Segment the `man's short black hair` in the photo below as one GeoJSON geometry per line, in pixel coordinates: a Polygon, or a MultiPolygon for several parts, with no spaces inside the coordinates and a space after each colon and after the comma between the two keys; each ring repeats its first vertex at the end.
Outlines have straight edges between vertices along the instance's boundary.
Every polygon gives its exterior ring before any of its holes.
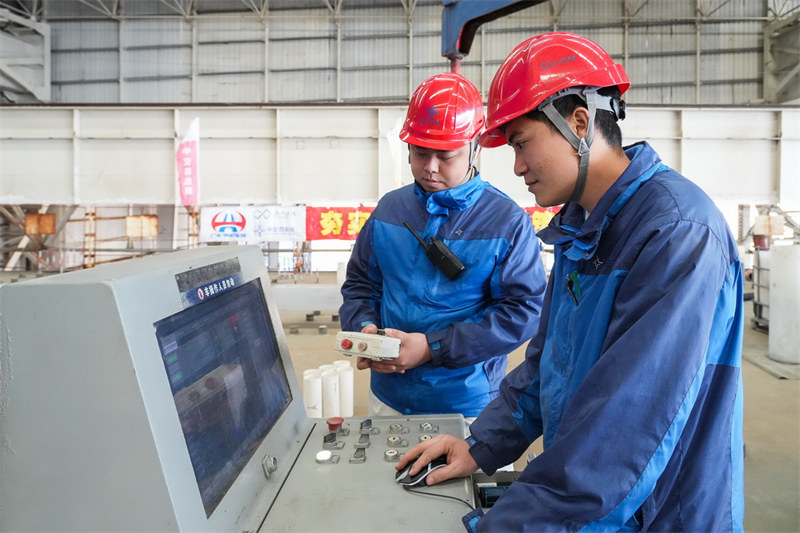
{"type": "MultiPolygon", "coordinates": [[[[595,133],[600,133],[608,145],[613,149],[622,149],[622,134],[617,121],[617,117],[611,112],[599,109],[595,113],[595,133]]],[[[562,117],[568,117],[576,108],[581,107],[587,108],[586,104],[580,96],[572,94],[564,96],[553,101],[553,106],[562,117]]],[[[543,111],[535,109],[525,114],[527,118],[548,124],[553,130],[558,131],[543,111]]],[[[616,99],[620,99],[621,95],[618,87],[613,86],[599,89],[598,94],[609,96],[616,99]]]]}

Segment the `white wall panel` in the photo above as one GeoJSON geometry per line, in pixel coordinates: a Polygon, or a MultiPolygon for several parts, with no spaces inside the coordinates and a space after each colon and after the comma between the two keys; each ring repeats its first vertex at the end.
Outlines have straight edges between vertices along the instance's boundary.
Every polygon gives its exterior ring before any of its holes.
{"type": "Polygon", "coordinates": [[[297,94],[303,94],[305,102],[333,102],[336,98],[336,72],[333,68],[326,70],[300,70],[288,72],[271,72],[269,76],[269,101],[284,103],[296,101],[297,94]]]}
{"type": "Polygon", "coordinates": [[[309,42],[309,46],[300,46],[296,40],[274,40],[269,42],[269,57],[270,69],[275,71],[294,70],[335,67],[335,41],[328,39],[315,39],[309,42]]]}
{"type": "Polygon", "coordinates": [[[119,38],[118,23],[111,20],[97,19],[93,20],[77,20],[61,21],[57,23],[52,33],[51,44],[54,50],[75,50],[84,49],[88,50],[102,48],[114,48],[118,47],[119,38]]]}
{"type": "Polygon", "coordinates": [[[81,109],[79,122],[80,136],[86,139],[127,139],[172,138],[173,118],[173,111],[167,108],[145,109],[136,108],[118,109],[102,108],[98,109],[81,109]]]}
{"type": "Polygon", "coordinates": [[[378,143],[376,139],[341,139],[331,138],[327,139],[309,138],[307,139],[289,139],[282,142],[281,149],[281,179],[282,203],[301,203],[323,205],[350,205],[362,203],[374,203],[378,195],[378,143]]]}
{"type": "Polygon", "coordinates": [[[399,135],[406,113],[406,107],[387,107],[378,109],[379,136],[378,141],[379,170],[378,175],[378,192],[376,199],[390,191],[413,182],[408,162],[408,149],[406,144],[399,139],[399,135]]]}
{"type": "Polygon", "coordinates": [[[175,174],[174,143],[172,139],[90,139],[82,140],[78,143],[80,168],[75,199],[59,203],[98,204],[114,205],[123,204],[158,204],[169,198],[175,198],[175,174]]]}
{"type": "Polygon", "coordinates": [[[800,211],[800,109],[790,109],[783,112],[781,116],[781,137],[782,141],[780,147],[780,182],[781,202],[786,211],[800,211]]]}
{"type": "Polygon", "coordinates": [[[341,14],[343,30],[349,35],[386,34],[399,31],[405,32],[407,16],[406,11],[399,0],[393,5],[385,4],[379,7],[375,5],[359,6],[352,0],[345,0],[342,4],[341,14]]]}
{"type": "Polygon", "coordinates": [[[53,138],[71,138],[73,131],[73,110],[53,108],[43,112],[34,108],[17,108],[5,107],[2,111],[0,123],[0,139],[19,139],[38,138],[42,139],[53,138]]]}
{"type": "Polygon", "coordinates": [[[276,138],[276,108],[250,108],[242,107],[220,108],[211,108],[199,107],[197,108],[185,108],[177,111],[178,117],[177,128],[179,137],[183,136],[194,118],[199,118],[201,139],[212,138],[246,139],[251,138],[276,138]]]}
{"type": "MultiPolygon", "coordinates": [[[[263,72],[265,63],[264,56],[265,47],[263,42],[240,42],[205,44],[198,47],[198,70],[200,74],[226,73],[233,74],[253,72],[263,72]]],[[[230,85],[236,85],[229,79],[225,81],[230,85]]]]}
{"type": "MultiPolygon", "coordinates": [[[[377,101],[394,101],[404,99],[408,94],[408,71],[405,67],[390,69],[376,69],[348,71],[342,73],[342,86],[347,88],[348,97],[362,102],[377,101]]],[[[449,66],[446,62],[442,64],[442,71],[449,71],[449,66]]]]}
{"type": "Polygon", "coordinates": [[[0,143],[0,198],[4,204],[21,204],[74,203],[69,199],[73,198],[73,147],[70,140],[52,139],[41,141],[3,139],[0,143]]]}
{"type": "MultiPolygon", "coordinates": [[[[190,47],[167,47],[163,48],[125,50],[122,70],[127,81],[149,77],[190,77],[192,73],[192,51],[190,47]]],[[[136,97],[135,91],[131,96],[136,97]]]]}
{"type": "Polygon", "coordinates": [[[375,39],[349,38],[342,42],[343,66],[350,68],[355,67],[360,67],[372,69],[384,65],[404,66],[408,64],[408,38],[404,36],[375,39]]]}
{"type": "Polygon", "coordinates": [[[779,133],[779,115],[770,112],[760,113],[748,113],[746,125],[743,121],[743,113],[741,109],[707,109],[701,110],[687,109],[682,112],[682,138],[690,139],[775,139],[779,133]]]}
{"type": "Polygon", "coordinates": [[[183,79],[173,79],[166,83],[163,79],[157,81],[152,79],[135,81],[128,80],[124,82],[124,93],[131,95],[126,100],[137,105],[137,103],[144,104],[150,102],[156,99],[159,101],[176,103],[181,102],[192,102],[192,83],[191,78],[187,77],[183,79]]]}
{"type": "MultiPolygon", "coordinates": [[[[200,149],[200,202],[204,204],[252,204],[278,204],[276,165],[276,141],[272,139],[216,139],[201,140],[200,149]]],[[[201,135],[205,124],[201,118],[201,135]]]]}
{"type": "Polygon", "coordinates": [[[375,108],[342,107],[340,108],[326,108],[326,112],[322,112],[317,108],[286,108],[279,110],[280,120],[279,136],[284,137],[337,137],[368,138],[377,136],[378,118],[375,108]]]}
{"type": "Polygon", "coordinates": [[[776,142],[767,140],[736,140],[726,139],[723,143],[718,139],[697,139],[683,142],[682,173],[697,183],[713,198],[724,200],[738,200],[744,203],[777,203],[779,198],[778,183],[778,160],[775,152],[776,142]]]}
{"type": "Polygon", "coordinates": [[[119,102],[120,89],[118,81],[99,82],[94,82],[90,83],[70,84],[50,84],[54,102],[70,104],[111,104],[119,102]]]}
{"type": "Polygon", "coordinates": [[[147,19],[126,19],[121,27],[122,39],[125,46],[144,47],[175,46],[192,46],[192,24],[187,20],[180,18],[149,18],[147,19]]]}
{"type": "Polygon", "coordinates": [[[310,38],[310,39],[332,35],[333,23],[330,10],[325,6],[326,2],[318,2],[318,9],[295,9],[283,11],[274,11],[270,13],[270,31],[271,37],[276,39],[295,38],[310,38]]]}
{"type": "Polygon", "coordinates": [[[419,32],[415,32],[413,42],[413,64],[422,66],[433,63],[440,63],[443,65],[449,65],[449,61],[441,55],[441,36],[438,34],[431,34],[419,32]]]}
{"type": "Polygon", "coordinates": [[[413,23],[415,33],[420,33],[441,32],[442,13],[443,9],[441,2],[436,2],[429,5],[424,5],[420,2],[415,8],[414,12],[413,23]]]}
{"type": "Polygon", "coordinates": [[[679,139],[682,133],[681,118],[681,111],[676,109],[651,109],[636,107],[631,109],[626,118],[619,123],[623,133],[624,141],[628,143],[647,137],[658,137],[670,139],[679,139]]]}
{"type": "Polygon", "coordinates": [[[514,152],[510,146],[505,145],[495,148],[481,150],[479,165],[482,177],[496,187],[504,192],[522,206],[527,207],[536,205],[534,196],[528,191],[523,178],[514,175],[514,152]]]}
{"type": "Polygon", "coordinates": [[[218,104],[247,102],[252,103],[262,102],[264,98],[264,75],[260,73],[239,73],[236,77],[236,82],[232,83],[230,77],[225,75],[206,75],[202,77],[202,82],[198,84],[197,94],[193,101],[199,103],[218,104]]]}
{"type": "Polygon", "coordinates": [[[60,52],[53,51],[52,78],[54,83],[66,83],[79,81],[83,84],[99,81],[119,80],[119,57],[116,50],[83,50],[79,51],[60,52]]]}
{"type": "MultiPolygon", "coordinates": [[[[374,204],[385,192],[411,182],[407,148],[397,137],[405,111],[403,106],[256,107],[108,108],[0,107],[0,203],[38,203],[104,205],[176,203],[175,149],[194,117],[200,118],[200,159],[201,203],[374,204]]],[[[622,124],[625,144],[645,138],[660,152],[663,161],[700,185],[719,202],[800,204],[800,110],[783,108],[651,108],[635,106],[622,124]]],[[[485,178],[523,205],[533,205],[533,198],[513,171],[513,157],[508,147],[483,151],[479,163],[485,178]]]]}

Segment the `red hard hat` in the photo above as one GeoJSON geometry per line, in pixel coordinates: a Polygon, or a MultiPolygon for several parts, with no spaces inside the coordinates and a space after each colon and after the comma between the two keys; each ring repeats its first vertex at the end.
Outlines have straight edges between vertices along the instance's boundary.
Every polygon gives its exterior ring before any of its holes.
{"type": "Polygon", "coordinates": [[[400,139],[408,143],[422,147],[440,150],[453,150],[470,143],[481,132],[485,122],[482,98],[476,87],[462,75],[454,73],[444,73],[433,76],[422,83],[415,91],[410,102],[405,120],[399,135],[400,139]]]}
{"type": "Polygon", "coordinates": [[[605,50],[592,41],[579,35],[563,32],[552,32],[535,36],[524,41],[513,50],[501,65],[493,79],[489,92],[487,129],[480,137],[479,143],[487,148],[505,144],[505,137],[497,128],[538,107],[546,98],[563,89],[580,86],[606,87],[617,86],[622,94],[629,88],[630,82],[622,66],[614,62],[605,50]]]}

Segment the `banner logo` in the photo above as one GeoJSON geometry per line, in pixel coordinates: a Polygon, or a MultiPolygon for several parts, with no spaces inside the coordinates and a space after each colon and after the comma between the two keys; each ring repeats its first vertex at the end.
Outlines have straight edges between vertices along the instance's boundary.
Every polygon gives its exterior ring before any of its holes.
{"type": "Polygon", "coordinates": [[[211,226],[214,232],[219,233],[229,233],[234,234],[243,232],[247,222],[245,217],[240,211],[227,211],[218,213],[211,219],[211,226]]]}

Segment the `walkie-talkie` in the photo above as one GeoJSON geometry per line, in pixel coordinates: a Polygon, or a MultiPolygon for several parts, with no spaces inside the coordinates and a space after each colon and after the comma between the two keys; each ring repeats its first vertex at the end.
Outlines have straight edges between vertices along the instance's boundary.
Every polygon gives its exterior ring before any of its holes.
{"type": "Polygon", "coordinates": [[[426,255],[431,262],[450,279],[452,280],[459,276],[461,272],[465,269],[465,266],[459,259],[447,246],[444,242],[435,237],[431,237],[431,242],[427,243],[421,238],[407,222],[403,222],[403,225],[409,230],[425,249],[426,255]]]}

